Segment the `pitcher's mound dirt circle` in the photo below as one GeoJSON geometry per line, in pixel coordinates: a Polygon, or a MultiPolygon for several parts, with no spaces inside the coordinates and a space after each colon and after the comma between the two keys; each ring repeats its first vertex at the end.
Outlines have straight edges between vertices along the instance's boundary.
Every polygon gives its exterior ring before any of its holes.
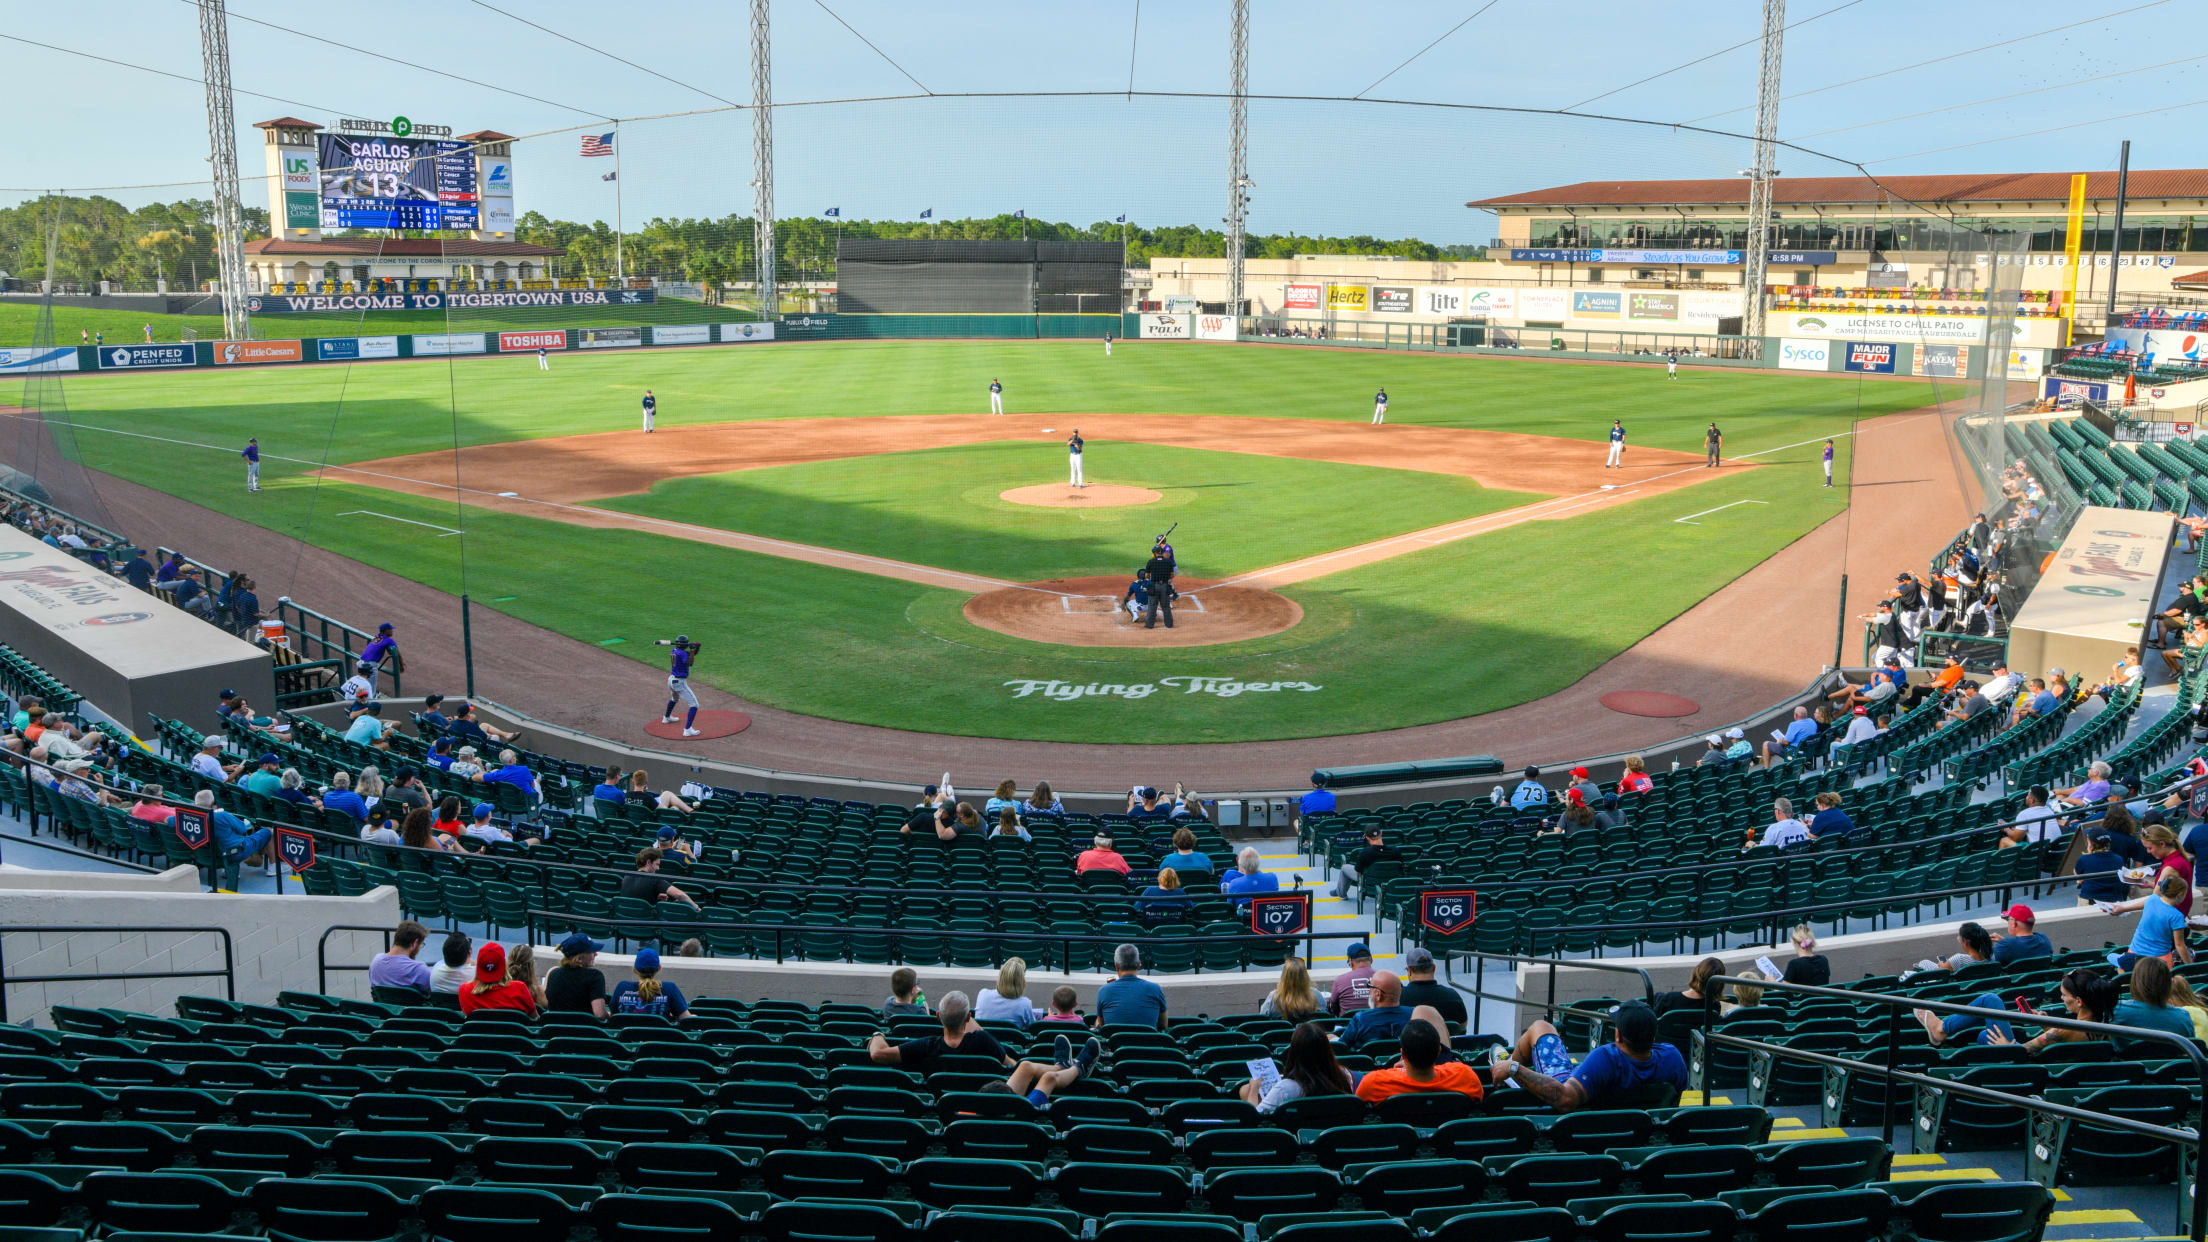
{"type": "Polygon", "coordinates": [[[1175,628],[1145,628],[1117,606],[1130,580],[1122,577],[1090,577],[1047,581],[977,594],[964,605],[964,617],[976,626],[1034,641],[1076,646],[1185,647],[1217,644],[1267,636],[1288,630],[1302,621],[1302,608],[1292,600],[1259,587],[1238,585],[1215,586],[1210,579],[1176,579],[1181,595],[1174,605],[1175,628]]]}
{"type": "Polygon", "coordinates": [[[1162,499],[1161,492],[1133,485],[1099,483],[1077,489],[1065,484],[1046,484],[1010,489],[1000,493],[1000,499],[1010,503],[1046,507],[1095,508],[1131,506],[1154,503],[1162,499]]]}

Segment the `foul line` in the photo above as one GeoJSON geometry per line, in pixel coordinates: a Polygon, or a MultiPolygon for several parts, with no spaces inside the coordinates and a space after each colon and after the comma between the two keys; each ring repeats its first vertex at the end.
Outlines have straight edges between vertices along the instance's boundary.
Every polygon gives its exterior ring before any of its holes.
{"type": "Polygon", "coordinates": [[[1707,510],[1673,519],[1674,523],[1687,524],[1701,524],[1690,520],[1740,505],[1753,504],[1761,505],[1769,503],[1761,500],[1744,499],[1736,501],[1707,510]]]}
{"type": "Polygon", "coordinates": [[[425,527],[445,532],[439,538],[463,533],[458,529],[404,518],[376,511],[363,510],[341,512],[333,515],[339,517],[361,515],[375,516],[396,522],[425,527]]]}

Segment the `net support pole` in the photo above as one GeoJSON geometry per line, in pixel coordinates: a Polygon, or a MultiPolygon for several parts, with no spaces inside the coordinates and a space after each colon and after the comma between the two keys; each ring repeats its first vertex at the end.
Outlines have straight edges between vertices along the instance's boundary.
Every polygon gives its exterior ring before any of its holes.
{"type": "Polygon", "coordinates": [[[475,697],[476,689],[472,639],[472,622],[470,600],[468,594],[461,594],[461,615],[463,644],[465,693],[471,701],[475,697]]]}
{"type": "Polygon", "coordinates": [[[249,326],[245,297],[242,222],[225,0],[197,0],[199,14],[216,242],[217,275],[216,286],[226,339],[247,339],[249,326]]]}
{"type": "Polygon", "coordinates": [[[751,63],[753,86],[753,126],[755,250],[755,279],[761,319],[771,321],[777,317],[779,308],[773,184],[773,148],[771,86],[770,0],[750,0],[751,63]]]}
{"type": "Polygon", "coordinates": [[[2124,140],[2121,145],[2114,213],[2104,328],[2116,321],[2120,263],[2123,253],[2123,236],[2126,200],[2128,193],[2128,171],[2130,140],[2124,140]]]}
{"type": "Polygon", "coordinates": [[[1227,263],[1227,315],[1240,316],[1244,297],[1245,264],[1244,260],[1246,213],[1251,182],[1247,174],[1247,101],[1249,0],[1232,0],[1230,39],[1230,110],[1229,125],[1230,199],[1229,214],[1226,219],[1225,252],[1227,263]]]}
{"type": "Polygon", "coordinates": [[[1776,144],[1786,0],[1764,0],[1763,8],[1756,130],[1750,174],[1746,253],[1744,257],[1743,284],[1746,347],[1753,357],[1760,357],[1766,330],[1766,291],[1772,204],[1772,181],[1778,171],[1773,166],[1776,144]]]}
{"type": "Polygon", "coordinates": [[[617,288],[626,288],[625,267],[623,255],[623,228],[622,195],[623,191],[621,171],[622,151],[625,144],[621,141],[616,120],[614,149],[616,164],[614,179],[616,190],[616,266],[617,288]]]}

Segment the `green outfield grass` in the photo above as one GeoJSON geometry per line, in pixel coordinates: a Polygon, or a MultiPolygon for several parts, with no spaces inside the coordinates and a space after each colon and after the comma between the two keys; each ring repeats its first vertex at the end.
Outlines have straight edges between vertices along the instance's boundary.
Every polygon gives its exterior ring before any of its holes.
{"type": "MultiPolygon", "coordinates": [[[[74,378],[35,387],[46,404],[65,397],[72,449],[90,464],[441,588],[468,591],[521,618],[643,660],[645,638],[680,630],[713,644],[698,676],[763,704],[839,719],[945,733],[1092,742],[1234,741],[1358,732],[1479,714],[1561,689],[1841,509],[1848,492],[1821,490],[1815,442],[1868,417],[1929,404],[1934,389],[1923,382],[1690,370],[1668,383],[1657,369],[1415,355],[1131,342],[1107,363],[1093,343],[886,342],[731,347],[561,358],[543,375],[530,357],[74,378]],[[1621,414],[1635,443],[1698,452],[1703,423],[1721,422],[1730,455],[1758,453],[1763,468],[1566,520],[1530,523],[1289,587],[1307,620],[1270,639],[1182,650],[1071,648],[1025,642],[966,625],[957,593],[638,532],[594,530],[312,478],[314,466],[475,443],[634,427],[636,397],[649,385],[660,395],[662,425],[789,417],[865,416],[983,408],[989,377],[1002,377],[1013,410],[1213,413],[1365,421],[1373,387],[1388,386],[1394,422],[1489,428],[1597,440],[1621,414]],[[1308,682],[1322,689],[1219,695],[1162,688],[1143,698],[1016,696],[1008,681],[1160,685],[1167,676],[1308,682]],[[262,494],[246,497],[236,449],[254,433],[268,450],[262,494]],[[1670,520],[1741,499],[1760,500],[1682,526],[1670,520]],[[465,528],[465,539],[352,511],[465,528]],[[635,582],[706,584],[710,590],[628,590],[635,582]],[[885,697],[891,685],[925,687],[926,693],[885,697]]],[[[961,542],[1006,539],[965,497],[972,478],[939,498],[961,529],[909,531],[956,557],[961,542]]],[[[836,518],[816,485],[782,516],[772,482],[743,501],[764,519],[855,529],[865,518],[836,518]]],[[[861,460],[836,485],[854,497],[877,493],[861,460]]],[[[1046,543],[993,545],[1039,569],[1046,543]]],[[[783,468],[812,486],[836,477],[827,465],[783,468]]],[[[361,601],[308,601],[357,622],[361,601]]],[[[1145,538],[1158,508],[1125,511],[1145,538]]],[[[1063,455],[1050,453],[1036,481],[1056,479],[1063,455]]],[[[1846,478],[1850,440],[1840,439],[1839,477],[1846,478]]],[[[189,547],[189,531],[158,534],[189,547]]]]}
{"type": "MultiPolygon", "coordinates": [[[[268,339],[512,330],[553,327],[712,322],[739,322],[754,318],[749,311],[663,297],[649,306],[592,308],[585,321],[576,321],[573,310],[522,309],[503,311],[387,311],[332,314],[265,314],[254,317],[255,336],[268,339]]],[[[80,345],[79,332],[104,333],[107,346],[142,342],[144,325],[151,324],[156,342],[177,342],[189,328],[202,340],[222,339],[224,330],[220,315],[162,315],[61,306],[54,307],[53,345],[80,345]]],[[[41,309],[36,303],[0,302],[0,345],[27,346],[34,340],[41,309]]]]}
{"type": "Polygon", "coordinates": [[[1222,577],[1539,500],[1534,494],[1486,489],[1467,479],[1428,473],[1134,443],[1092,444],[1093,483],[1129,483],[1161,492],[1155,504],[1090,510],[1039,507],[1002,501],[998,494],[1010,488],[1065,481],[1065,454],[1055,443],[995,443],[683,478],[660,483],[648,495],[600,501],[601,507],[1018,581],[1132,572],[1157,532],[1176,522],[1185,573],[1222,577]]]}

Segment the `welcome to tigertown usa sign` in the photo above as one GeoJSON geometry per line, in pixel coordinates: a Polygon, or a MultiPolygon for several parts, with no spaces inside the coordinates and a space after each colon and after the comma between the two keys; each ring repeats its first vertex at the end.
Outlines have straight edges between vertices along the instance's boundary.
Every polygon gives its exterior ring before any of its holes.
{"type": "Polygon", "coordinates": [[[1069,702],[1083,698],[1110,697],[1141,699],[1166,690],[1176,690],[1183,694],[1206,694],[1227,699],[1246,694],[1282,692],[1318,692],[1323,686],[1301,681],[1243,681],[1226,677],[1188,676],[1164,678],[1155,683],[1074,683],[1057,680],[1020,679],[1005,682],[1014,698],[1037,697],[1069,702]]]}

